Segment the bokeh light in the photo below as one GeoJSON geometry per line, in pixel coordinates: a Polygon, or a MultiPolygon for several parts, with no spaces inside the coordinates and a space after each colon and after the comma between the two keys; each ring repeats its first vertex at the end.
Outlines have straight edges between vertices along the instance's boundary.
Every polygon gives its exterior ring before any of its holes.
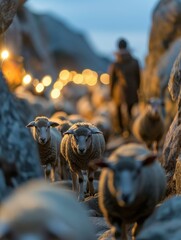
{"type": "Polygon", "coordinates": [[[56,88],[60,90],[63,88],[64,84],[60,81],[59,80],[55,82],[53,86],[54,89],[56,89],[56,88]]]}
{"type": "Polygon", "coordinates": [[[39,93],[43,92],[44,88],[44,85],[42,83],[38,83],[36,87],[35,88],[37,93],[39,93]]]}
{"type": "Polygon", "coordinates": [[[56,88],[51,91],[51,96],[53,99],[57,99],[60,95],[60,90],[56,88]]]}
{"type": "Polygon", "coordinates": [[[110,78],[109,74],[105,73],[101,75],[100,78],[101,83],[106,84],[104,85],[108,85],[110,82],[110,78]]]}
{"type": "Polygon", "coordinates": [[[23,78],[22,81],[23,85],[27,85],[31,83],[32,79],[31,75],[30,74],[26,74],[23,78]]]}
{"type": "Polygon", "coordinates": [[[1,52],[1,59],[5,60],[6,59],[9,57],[9,51],[5,49],[1,52]]]}
{"type": "Polygon", "coordinates": [[[82,74],[76,74],[73,78],[73,82],[76,84],[82,84],[83,82],[83,78],[82,74]]]}
{"type": "Polygon", "coordinates": [[[68,80],[70,75],[70,72],[67,70],[62,70],[59,75],[59,78],[62,80],[68,80]]]}
{"type": "Polygon", "coordinates": [[[47,75],[45,76],[44,76],[42,80],[42,84],[46,87],[47,87],[52,83],[52,79],[51,76],[47,75]]]}

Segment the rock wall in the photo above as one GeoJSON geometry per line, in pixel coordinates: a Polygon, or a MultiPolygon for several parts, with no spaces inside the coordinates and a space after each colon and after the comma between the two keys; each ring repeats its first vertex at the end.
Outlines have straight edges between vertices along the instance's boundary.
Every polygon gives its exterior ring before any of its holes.
{"type": "Polygon", "coordinates": [[[152,25],[150,33],[149,42],[149,46],[148,55],[146,59],[145,68],[143,79],[143,87],[145,95],[149,97],[154,95],[158,95],[163,94],[163,92],[166,88],[169,78],[165,78],[165,74],[163,74],[163,68],[168,70],[166,71],[168,77],[170,73],[169,70],[171,69],[177,53],[174,49],[181,49],[180,41],[178,44],[179,39],[181,36],[181,0],[160,0],[156,6],[153,12],[152,19],[152,25]],[[165,84],[159,84],[163,82],[165,84]]]}

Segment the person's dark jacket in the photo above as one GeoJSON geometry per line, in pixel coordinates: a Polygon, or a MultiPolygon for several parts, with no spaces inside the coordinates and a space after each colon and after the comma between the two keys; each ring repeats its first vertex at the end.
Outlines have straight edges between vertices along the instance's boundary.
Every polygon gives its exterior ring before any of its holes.
{"type": "Polygon", "coordinates": [[[117,53],[116,52],[117,58],[117,60],[111,65],[109,70],[110,78],[110,86],[111,96],[113,100],[114,100],[116,104],[120,104],[124,101],[126,101],[128,108],[132,106],[134,104],[138,102],[138,95],[137,93],[139,88],[140,82],[140,70],[138,61],[134,58],[131,55],[127,50],[122,50],[117,53]]]}

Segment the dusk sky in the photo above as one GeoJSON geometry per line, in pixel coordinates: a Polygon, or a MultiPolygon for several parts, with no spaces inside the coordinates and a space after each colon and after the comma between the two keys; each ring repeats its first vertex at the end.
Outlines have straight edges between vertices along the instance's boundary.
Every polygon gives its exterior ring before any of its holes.
{"type": "Polygon", "coordinates": [[[148,38],[150,30],[151,20],[151,16],[153,9],[158,1],[156,0],[85,0],[29,0],[27,4],[33,11],[53,14],[65,21],[65,23],[79,32],[83,32],[95,50],[99,53],[112,58],[116,49],[116,45],[118,38],[123,37],[127,38],[130,44],[129,44],[135,56],[137,56],[143,64],[144,58],[147,52],[148,44],[148,38]]]}

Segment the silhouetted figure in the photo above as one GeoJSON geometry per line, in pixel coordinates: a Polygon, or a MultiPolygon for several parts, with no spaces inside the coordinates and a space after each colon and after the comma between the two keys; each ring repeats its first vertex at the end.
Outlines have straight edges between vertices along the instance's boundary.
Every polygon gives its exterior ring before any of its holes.
{"type": "Polygon", "coordinates": [[[110,78],[110,91],[111,97],[115,103],[116,105],[117,117],[119,122],[119,126],[121,130],[124,130],[123,117],[123,113],[122,109],[123,105],[126,106],[127,110],[128,117],[131,118],[131,111],[134,104],[138,102],[138,95],[137,93],[139,88],[140,82],[140,69],[138,61],[131,54],[128,49],[127,45],[127,41],[123,39],[119,39],[118,46],[119,50],[116,54],[116,58],[115,62],[111,65],[109,70],[110,78]]]}

